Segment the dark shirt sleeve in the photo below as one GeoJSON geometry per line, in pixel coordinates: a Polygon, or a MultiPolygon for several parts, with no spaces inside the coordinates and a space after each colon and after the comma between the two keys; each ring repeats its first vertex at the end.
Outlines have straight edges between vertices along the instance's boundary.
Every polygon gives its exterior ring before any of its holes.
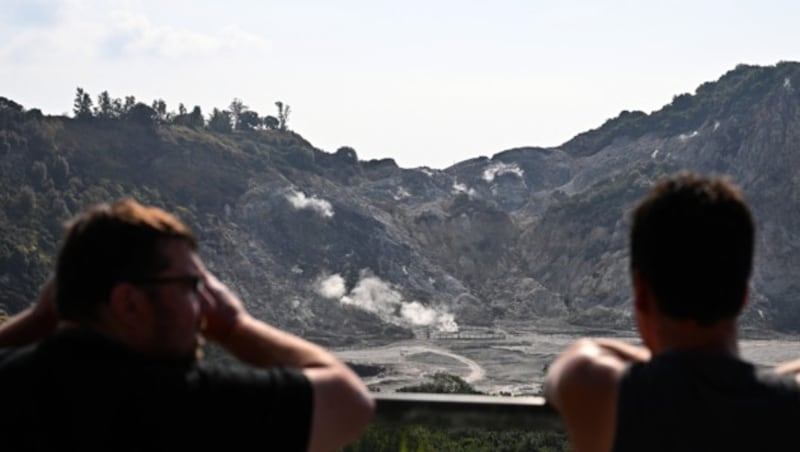
{"type": "Polygon", "coordinates": [[[187,407],[198,411],[188,416],[196,421],[196,426],[189,426],[194,433],[200,435],[199,442],[203,449],[210,447],[209,438],[214,438],[211,443],[218,442],[228,450],[237,450],[236,446],[248,446],[246,450],[306,451],[309,438],[312,413],[312,385],[300,370],[280,368],[262,369],[246,367],[218,367],[202,364],[187,375],[187,407]]]}

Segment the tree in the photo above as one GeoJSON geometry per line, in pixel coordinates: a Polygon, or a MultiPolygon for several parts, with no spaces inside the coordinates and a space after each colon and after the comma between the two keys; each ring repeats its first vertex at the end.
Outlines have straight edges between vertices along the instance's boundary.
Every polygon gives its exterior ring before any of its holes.
{"type": "Polygon", "coordinates": [[[235,98],[231,101],[229,107],[232,117],[234,130],[240,130],[239,125],[240,117],[242,113],[248,109],[248,106],[245,105],[241,99],[235,98]]]}
{"type": "Polygon", "coordinates": [[[128,113],[136,104],[135,96],[131,95],[132,96],[126,96],[124,102],[123,109],[123,113],[128,113]]]}
{"type": "Polygon", "coordinates": [[[137,103],[132,107],[130,108],[126,114],[126,119],[132,122],[144,125],[152,126],[159,115],[154,109],[143,103],[137,103]]]}
{"type": "Polygon", "coordinates": [[[209,118],[208,125],[209,130],[221,133],[230,133],[232,130],[232,123],[231,112],[226,110],[221,110],[214,108],[209,118]]]}
{"type": "Polygon", "coordinates": [[[35,161],[32,166],[31,171],[31,177],[36,186],[43,189],[47,186],[48,179],[49,179],[46,166],[43,162],[39,161],[35,161]]]}
{"type": "Polygon", "coordinates": [[[259,127],[262,123],[261,119],[257,113],[253,111],[249,110],[245,110],[239,114],[237,125],[237,130],[253,130],[259,127]]]}
{"type": "Polygon", "coordinates": [[[103,91],[98,95],[97,102],[97,106],[95,109],[95,116],[100,118],[109,119],[115,117],[114,106],[109,94],[108,91],[103,91]]]}
{"type": "Polygon", "coordinates": [[[179,103],[178,110],[178,114],[181,115],[187,115],[187,110],[183,103],[179,103]]]}
{"type": "Polygon", "coordinates": [[[268,115],[263,118],[262,122],[265,128],[268,129],[274,130],[278,129],[279,125],[279,121],[276,117],[269,115],[268,115]]]}
{"type": "Polygon", "coordinates": [[[169,115],[167,111],[167,107],[166,102],[162,99],[155,99],[152,104],[152,108],[156,114],[155,118],[158,122],[163,123],[168,122],[169,118],[169,115]]]}
{"type": "Polygon", "coordinates": [[[36,198],[35,191],[28,185],[22,187],[15,198],[11,201],[11,210],[13,214],[24,217],[30,215],[36,208],[36,198]]]}
{"type": "Polygon", "coordinates": [[[357,154],[353,148],[349,146],[342,146],[336,151],[335,155],[340,158],[354,163],[358,161],[357,154]]]}
{"type": "Polygon", "coordinates": [[[125,112],[122,101],[120,98],[114,98],[112,102],[112,109],[114,113],[114,117],[119,118],[123,116],[125,112]]]}
{"type": "Polygon", "coordinates": [[[193,110],[189,115],[189,126],[196,128],[201,128],[205,126],[205,121],[200,106],[194,106],[193,110]]]}
{"type": "Polygon", "coordinates": [[[76,94],[73,106],[73,111],[75,119],[88,119],[93,117],[93,104],[90,95],[84,91],[80,86],[76,90],[76,94]]]}
{"type": "Polygon", "coordinates": [[[65,157],[61,156],[57,156],[53,162],[51,174],[54,181],[61,186],[66,185],[70,175],[70,168],[68,163],[65,157]]]}
{"type": "Polygon", "coordinates": [[[288,130],[288,118],[291,110],[289,105],[284,105],[280,100],[274,103],[278,109],[278,118],[277,118],[279,122],[278,129],[282,131],[288,130]]]}
{"type": "Polygon", "coordinates": [[[23,106],[9,99],[0,96],[0,130],[4,130],[17,127],[22,122],[24,109],[23,106]]]}

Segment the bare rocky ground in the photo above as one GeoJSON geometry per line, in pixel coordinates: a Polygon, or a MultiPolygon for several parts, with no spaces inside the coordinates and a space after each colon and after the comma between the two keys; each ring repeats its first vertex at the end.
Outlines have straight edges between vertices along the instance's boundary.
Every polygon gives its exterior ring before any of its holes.
{"type": "MultiPolygon", "coordinates": [[[[420,338],[377,347],[367,346],[336,350],[337,355],[348,362],[374,369],[369,375],[364,375],[364,380],[373,391],[392,392],[401,387],[420,383],[435,372],[445,372],[460,376],[479,390],[491,394],[520,396],[541,394],[541,386],[547,367],[557,355],[576,339],[582,337],[616,337],[634,343],[640,343],[634,331],[613,331],[589,330],[567,325],[538,325],[506,323],[492,329],[505,332],[505,339],[436,339],[420,338]]],[[[760,366],[769,367],[781,362],[800,357],[800,337],[774,334],[770,332],[744,331],[741,343],[741,355],[760,366]]]]}

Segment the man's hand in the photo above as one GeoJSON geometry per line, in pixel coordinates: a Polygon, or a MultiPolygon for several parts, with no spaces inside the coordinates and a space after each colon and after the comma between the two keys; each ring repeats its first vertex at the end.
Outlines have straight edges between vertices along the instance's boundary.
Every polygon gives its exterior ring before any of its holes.
{"type": "Polygon", "coordinates": [[[300,369],[313,387],[313,410],[308,450],[313,452],[335,450],[343,446],[361,434],[372,417],[374,403],[366,387],[352,370],[329,352],[321,347],[284,331],[279,330],[249,315],[238,297],[212,275],[206,272],[205,277],[206,286],[201,295],[205,322],[203,332],[206,337],[217,342],[244,363],[258,367],[282,366],[300,369]]]}
{"type": "Polygon", "coordinates": [[[232,291],[209,272],[205,272],[205,287],[201,293],[202,313],[203,317],[202,324],[202,332],[207,338],[218,342],[226,339],[237,324],[248,314],[242,302],[232,291]]]}

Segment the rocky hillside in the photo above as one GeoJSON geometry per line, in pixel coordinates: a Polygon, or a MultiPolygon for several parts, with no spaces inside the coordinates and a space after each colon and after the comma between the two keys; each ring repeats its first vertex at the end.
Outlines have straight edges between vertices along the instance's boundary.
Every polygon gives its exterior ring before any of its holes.
{"type": "Polygon", "coordinates": [[[128,196],[172,210],[198,231],[205,261],[240,293],[257,316],[320,341],[339,344],[408,337],[416,327],[449,330],[466,325],[487,325],[498,319],[555,319],[592,326],[630,327],[627,248],[628,210],[655,179],[681,169],[728,174],[746,190],[758,220],[757,266],[746,324],[781,330],[800,330],[800,203],[800,151],[800,63],[782,63],[772,67],[741,66],[652,113],[626,112],[556,148],[523,148],[465,161],[444,170],[399,168],[391,159],[360,161],[355,151],[345,147],[332,154],[320,151],[296,133],[274,129],[218,133],[200,128],[138,120],[50,117],[0,97],[0,229],[0,308],[13,313],[29,301],[51,267],[63,221],[92,203],[128,196]]]}

